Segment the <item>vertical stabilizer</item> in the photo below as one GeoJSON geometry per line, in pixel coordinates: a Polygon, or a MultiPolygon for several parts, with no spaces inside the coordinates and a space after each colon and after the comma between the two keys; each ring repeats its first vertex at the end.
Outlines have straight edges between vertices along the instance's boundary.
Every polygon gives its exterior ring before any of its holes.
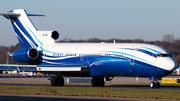
{"type": "MultiPolygon", "coordinates": [[[[22,48],[36,48],[39,44],[40,46],[40,44],[37,39],[35,35],[35,34],[37,31],[37,30],[30,20],[28,16],[28,15],[24,9],[19,9],[15,10],[12,10],[7,13],[0,13],[0,15],[2,15],[8,19],[11,20],[13,27],[16,33],[16,35],[20,44],[22,48]]],[[[33,16],[32,14],[29,16],[33,16]]]]}
{"type": "Polygon", "coordinates": [[[54,31],[37,31],[37,30],[31,21],[28,16],[43,16],[45,15],[33,14],[27,14],[25,10],[23,9],[18,9],[16,10],[12,10],[7,13],[0,13],[0,15],[2,15],[6,18],[10,20],[11,20],[13,27],[16,33],[16,35],[20,44],[23,49],[26,48],[36,48],[36,50],[38,46],[43,46],[41,45],[49,43],[53,43],[59,38],[59,34],[58,32],[53,30],[54,31]]]}

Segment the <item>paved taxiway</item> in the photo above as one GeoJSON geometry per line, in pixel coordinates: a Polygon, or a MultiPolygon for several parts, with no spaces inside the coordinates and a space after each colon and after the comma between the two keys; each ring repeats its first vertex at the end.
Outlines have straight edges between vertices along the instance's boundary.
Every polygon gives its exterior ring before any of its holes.
{"type": "MultiPolygon", "coordinates": [[[[0,83],[0,85],[10,85],[25,86],[51,86],[50,83],[50,81],[46,78],[0,78],[0,82],[8,82],[6,83],[0,83]],[[8,83],[9,82],[27,82],[31,83],[36,82],[41,82],[41,84],[18,84],[20,85],[16,84],[8,83]],[[46,84],[43,84],[44,83],[46,84]],[[48,83],[50,84],[47,84],[48,83]]],[[[147,79],[149,78],[139,78],[136,82],[136,78],[134,77],[116,77],[111,81],[105,82],[108,83],[117,83],[117,85],[105,86],[106,87],[121,88],[139,89],[152,89],[147,85],[126,85],[122,83],[149,83],[151,82],[147,79]]],[[[162,86],[158,89],[167,89],[180,90],[180,87],[178,86],[162,86]]],[[[66,85],[66,84],[63,86],[70,87],[93,87],[90,85],[66,85]]],[[[180,78],[179,76],[167,76],[169,77],[164,77],[167,78],[180,78]]],[[[66,80],[68,78],[65,78],[65,82],[66,80]]]]}
{"type": "MultiPolygon", "coordinates": [[[[124,83],[150,83],[149,78],[138,78],[138,79],[135,77],[115,77],[111,80],[113,81],[106,81],[106,83],[119,83],[117,84],[121,83],[119,84],[124,83]]],[[[0,78],[0,82],[47,82],[51,83],[50,82],[47,78],[0,78]]],[[[0,76],[19,76],[16,74],[0,74],[0,76]]],[[[180,80],[180,76],[167,76],[165,77],[163,78],[179,78],[180,80]]],[[[65,82],[67,82],[67,77],[64,78],[65,82]]],[[[72,76],[71,78],[73,78],[72,76]]],[[[159,82],[161,82],[160,80],[159,82]]]]}
{"type": "MultiPolygon", "coordinates": [[[[135,77],[115,77],[111,80],[113,81],[106,81],[106,83],[149,83],[150,82],[148,78],[138,78],[138,80],[136,81],[137,78],[135,77]]],[[[51,82],[46,78],[0,78],[0,82],[51,82]]],[[[19,76],[16,74],[0,74],[0,76],[19,76]]],[[[64,78],[65,82],[67,82],[66,79],[67,81],[67,77],[64,78]]],[[[72,76],[71,78],[73,78],[72,76]]]]}
{"type": "MultiPolygon", "coordinates": [[[[49,101],[84,101],[84,100],[89,101],[174,101],[172,100],[167,100],[149,99],[138,99],[120,98],[113,98],[95,97],[85,97],[65,96],[61,96],[43,95],[27,95],[9,94],[0,94],[0,101],[19,101],[23,100],[30,101],[38,100],[49,101]]],[[[0,83],[0,85],[9,85],[26,86],[51,86],[50,83],[50,81],[46,78],[0,78],[0,82],[6,82],[8,83],[0,83]],[[42,82],[40,83],[42,84],[13,84],[7,82],[42,82]],[[44,81],[45,84],[43,84],[44,81]],[[47,84],[48,83],[50,84],[47,84]]],[[[147,79],[149,78],[139,78],[137,82],[135,77],[115,77],[111,82],[109,81],[105,83],[119,83],[116,85],[106,86],[104,87],[122,88],[139,89],[151,89],[149,86],[145,85],[125,85],[122,83],[147,83],[151,82],[147,79]]],[[[180,87],[176,86],[161,86],[160,89],[171,89],[180,90],[180,87]]],[[[90,85],[65,85],[65,87],[93,87],[90,85]]],[[[175,76],[175,77],[170,76],[172,77],[165,77],[168,78],[180,78],[180,77],[175,76]]],[[[66,81],[66,78],[65,79],[66,81]]]]}
{"type": "Polygon", "coordinates": [[[162,99],[164,100],[154,99],[139,99],[133,98],[135,99],[131,98],[117,98],[101,97],[91,97],[75,96],[61,96],[45,95],[27,95],[11,94],[0,94],[0,101],[73,101],[71,100],[76,101],[174,101],[172,100],[166,100],[162,99]]]}

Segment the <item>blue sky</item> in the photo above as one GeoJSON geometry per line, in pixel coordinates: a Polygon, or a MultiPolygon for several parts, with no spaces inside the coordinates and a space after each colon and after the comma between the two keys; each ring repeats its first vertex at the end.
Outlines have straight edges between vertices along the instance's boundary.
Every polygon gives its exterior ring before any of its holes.
{"type": "MultiPolygon", "coordinates": [[[[6,12],[10,10],[17,9],[26,9],[27,13],[40,14],[44,14],[46,17],[30,17],[30,18],[38,30],[57,30],[60,34],[59,41],[65,38],[78,39],[86,39],[96,37],[102,39],[109,39],[113,38],[122,39],[132,39],[155,40],[162,40],[162,36],[165,34],[172,34],[176,37],[180,37],[180,0],[4,0],[1,1],[0,12],[6,12]]],[[[15,33],[9,20],[5,19],[4,17],[0,16],[0,45],[8,46],[12,45],[16,45],[18,42],[16,38],[14,33],[15,33]]]]}

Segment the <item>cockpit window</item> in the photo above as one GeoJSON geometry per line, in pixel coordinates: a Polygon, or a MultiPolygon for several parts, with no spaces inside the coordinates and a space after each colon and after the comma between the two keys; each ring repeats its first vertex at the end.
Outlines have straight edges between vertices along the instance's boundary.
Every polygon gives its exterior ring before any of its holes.
{"type": "Polygon", "coordinates": [[[153,56],[157,58],[158,57],[160,57],[160,54],[153,54],[153,56]]]}
{"type": "Polygon", "coordinates": [[[162,58],[163,57],[169,57],[169,55],[167,54],[160,54],[162,58]]]}
{"type": "Polygon", "coordinates": [[[157,58],[158,57],[173,57],[172,54],[153,54],[153,56],[157,58]]]}

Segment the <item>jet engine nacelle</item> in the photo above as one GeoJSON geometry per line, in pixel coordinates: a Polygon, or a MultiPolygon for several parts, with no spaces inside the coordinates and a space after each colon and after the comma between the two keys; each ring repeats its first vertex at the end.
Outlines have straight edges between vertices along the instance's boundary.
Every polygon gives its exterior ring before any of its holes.
{"type": "Polygon", "coordinates": [[[38,34],[35,35],[39,38],[37,38],[40,42],[44,44],[45,43],[55,43],[53,42],[59,38],[59,33],[56,31],[38,31],[38,34]]]}
{"type": "Polygon", "coordinates": [[[56,31],[41,31],[45,33],[42,33],[42,35],[43,37],[47,37],[51,39],[56,40],[59,38],[59,33],[56,31]]]}
{"type": "Polygon", "coordinates": [[[39,54],[37,50],[33,48],[29,49],[23,49],[15,51],[12,55],[12,57],[15,61],[20,62],[27,62],[31,60],[34,60],[38,58],[39,54]]]}

